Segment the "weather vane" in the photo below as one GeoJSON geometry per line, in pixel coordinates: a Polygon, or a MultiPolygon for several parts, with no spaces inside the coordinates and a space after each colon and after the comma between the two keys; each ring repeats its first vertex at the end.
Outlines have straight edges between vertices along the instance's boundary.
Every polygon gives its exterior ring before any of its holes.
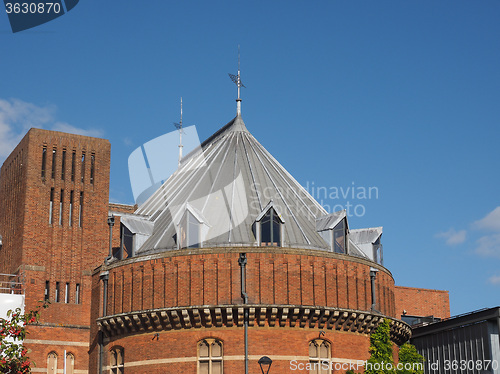
{"type": "Polygon", "coordinates": [[[245,87],[241,81],[240,70],[240,47],[238,44],[238,71],[237,75],[232,74],[228,74],[231,79],[237,86],[237,93],[238,95],[236,100],[237,102],[237,115],[241,115],[241,106],[240,89],[241,87],[245,87]]]}

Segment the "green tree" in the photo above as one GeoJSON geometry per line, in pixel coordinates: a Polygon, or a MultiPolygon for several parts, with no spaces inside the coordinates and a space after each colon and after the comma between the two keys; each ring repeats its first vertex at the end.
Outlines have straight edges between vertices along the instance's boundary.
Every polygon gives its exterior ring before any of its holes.
{"type": "Polygon", "coordinates": [[[399,353],[399,362],[404,368],[400,370],[397,370],[397,374],[424,374],[423,365],[424,361],[424,357],[418,353],[414,345],[408,343],[404,343],[400,348],[399,353]]]}
{"type": "Polygon", "coordinates": [[[23,343],[27,333],[26,329],[26,325],[37,322],[39,318],[41,308],[48,308],[48,302],[44,302],[40,307],[35,310],[23,314],[20,308],[7,311],[7,319],[0,318],[0,373],[13,374],[24,374],[31,373],[31,363],[27,355],[28,351],[23,343]]]}

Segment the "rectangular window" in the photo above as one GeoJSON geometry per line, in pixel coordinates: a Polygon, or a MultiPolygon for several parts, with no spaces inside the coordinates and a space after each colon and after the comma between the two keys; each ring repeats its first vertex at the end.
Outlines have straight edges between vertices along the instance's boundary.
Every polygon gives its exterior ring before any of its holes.
{"type": "Polygon", "coordinates": [[[52,224],[53,215],[53,211],[54,193],[54,188],[51,188],[50,195],[49,213],[49,224],[52,224]]]}
{"type": "Polygon", "coordinates": [[[47,281],[45,283],[44,300],[49,300],[50,283],[51,282],[47,281]]]}
{"type": "Polygon", "coordinates": [[[92,152],[91,157],[90,181],[91,184],[94,184],[95,168],[95,154],[93,153],[92,152]]]}
{"type": "Polygon", "coordinates": [[[65,301],[63,302],[68,303],[69,303],[70,295],[70,284],[68,283],[66,283],[65,288],[65,301]]]}
{"type": "Polygon", "coordinates": [[[72,226],[72,220],[73,208],[74,196],[74,192],[72,189],[70,192],[70,198],[69,215],[69,226],[72,226]]]}
{"type": "Polygon", "coordinates": [[[60,300],[60,282],[56,282],[55,297],[55,302],[59,302],[60,300]]]}
{"type": "Polygon", "coordinates": [[[80,196],[79,213],[79,227],[82,227],[83,221],[83,209],[84,197],[83,192],[80,192],[80,196]]]}
{"type": "Polygon", "coordinates": [[[53,148],[52,159],[52,169],[51,178],[53,179],[55,178],[56,170],[56,148],[53,148]]]}
{"type": "Polygon", "coordinates": [[[85,152],[82,152],[81,165],[81,182],[84,183],[85,175],[85,156],[86,156],[85,152]]]}
{"type": "Polygon", "coordinates": [[[66,158],[66,150],[64,149],[62,153],[62,158],[61,175],[61,179],[64,180],[65,180],[65,176],[66,158]]]}
{"type": "Polygon", "coordinates": [[[76,285],[75,294],[75,302],[76,304],[80,304],[80,284],[77,283],[76,285]]]}
{"type": "Polygon", "coordinates": [[[44,146],[42,152],[42,158],[41,175],[42,179],[45,179],[46,167],[46,158],[47,148],[48,147],[44,146]]]}
{"type": "Polygon", "coordinates": [[[63,206],[64,200],[64,191],[65,190],[61,189],[60,199],[59,216],[59,225],[62,225],[63,223],[63,212],[64,204],[63,206]]]}
{"type": "Polygon", "coordinates": [[[75,171],[76,155],[76,151],[73,151],[72,154],[71,174],[71,181],[74,181],[75,179],[75,171]]]}

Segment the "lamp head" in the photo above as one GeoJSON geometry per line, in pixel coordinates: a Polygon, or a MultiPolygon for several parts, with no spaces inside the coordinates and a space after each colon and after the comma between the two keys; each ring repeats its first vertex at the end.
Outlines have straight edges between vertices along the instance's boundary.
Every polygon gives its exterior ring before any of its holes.
{"type": "Polygon", "coordinates": [[[269,357],[265,356],[262,356],[258,361],[259,365],[261,369],[262,374],[268,374],[272,363],[272,361],[269,357]]]}

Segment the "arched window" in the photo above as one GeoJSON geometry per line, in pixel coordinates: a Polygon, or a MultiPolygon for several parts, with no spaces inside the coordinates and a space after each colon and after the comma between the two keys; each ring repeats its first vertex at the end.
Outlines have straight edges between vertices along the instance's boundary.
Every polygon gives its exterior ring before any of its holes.
{"type": "Polygon", "coordinates": [[[320,339],[315,339],[309,343],[309,358],[311,365],[310,374],[331,374],[331,348],[330,343],[324,340],[320,339]]]}
{"type": "Polygon", "coordinates": [[[47,359],[47,374],[56,374],[57,372],[57,354],[54,352],[52,352],[48,354],[47,359]]]}
{"type": "Polygon", "coordinates": [[[74,365],[75,359],[73,354],[71,353],[66,353],[66,363],[65,361],[66,369],[66,374],[74,374],[74,365]]]}
{"type": "Polygon", "coordinates": [[[223,345],[221,341],[216,339],[211,339],[207,338],[202,340],[198,344],[198,374],[223,374],[223,345]]]}
{"type": "Polygon", "coordinates": [[[124,349],[120,347],[114,347],[110,352],[110,367],[111,373],[116,374],[120,374],[124,373],[124,349]]]}

